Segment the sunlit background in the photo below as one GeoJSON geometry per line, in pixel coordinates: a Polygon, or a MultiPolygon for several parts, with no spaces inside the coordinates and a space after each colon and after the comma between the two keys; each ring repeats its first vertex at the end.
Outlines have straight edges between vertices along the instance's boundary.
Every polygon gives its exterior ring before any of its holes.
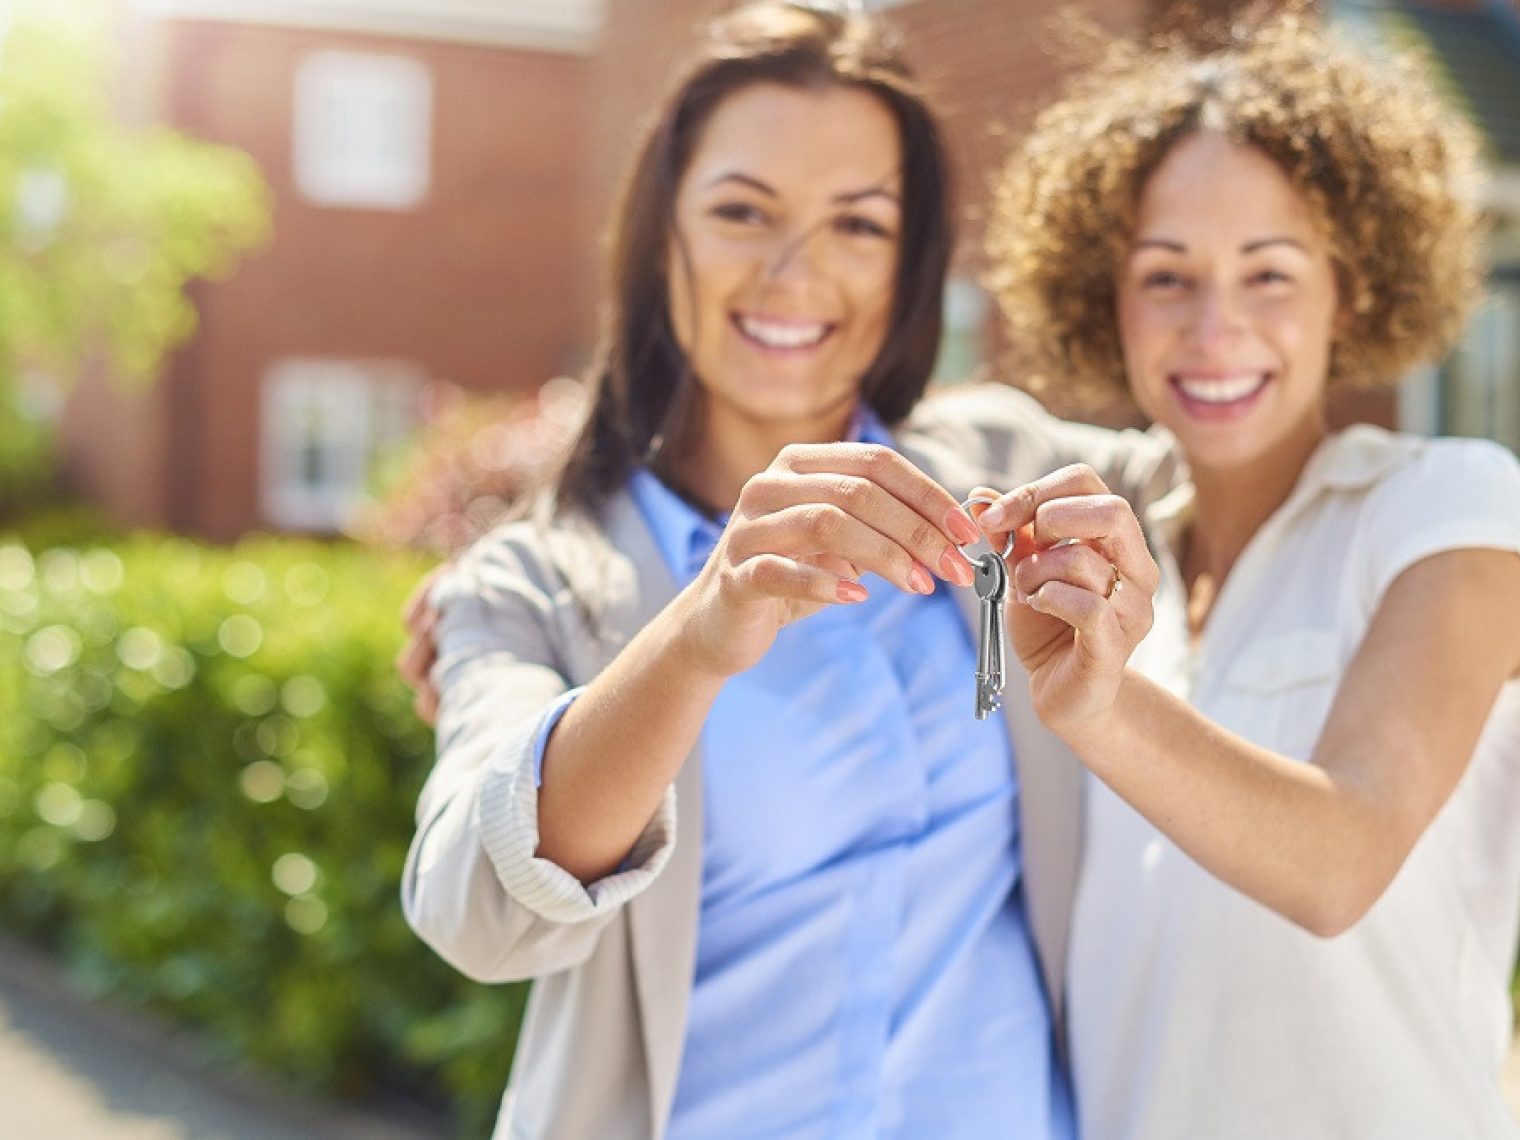
{"type": "MultiPolygon", "coordinates": [[[[433,960],[401,923],[395,895],[416,791],[430,763],[431,740],[392,671],[399,603],[422,570],[487,527],[553,454],[582,408],[578,375],[596,339],[600,227],[640,122],[693,26],[719,6],[711,0],[0,0],[0,464],[0,929],[45,953],[81,992],[195,1025],[207,1055],[370,1106],[418,1108],[423,1129],[480,1134],[504,1082],[522,990],[473,987],[433,960]]],[[[1420,49],[1487,140],[1488,295],[1458,351],[1411,374],[1398,390],[1350,399],[1336,413],[1420,432],[1483,435],[1520,447],[1520,5],[1513,0],[1381,3],[1327,2],[1325,16],[1370,43],[1420,49]]],[[[877,0],[901,27],[949,125],[968,217],[947,304],[940,380],[998,374],[1006,345],[978,280],[978,214],[988,170],[1063,74],[1057,0],[877,0]]],[[[1176,16],[1169,0],[1110,0],[1087,11],[1117,34],[1141,33],[1176,16]]]]}

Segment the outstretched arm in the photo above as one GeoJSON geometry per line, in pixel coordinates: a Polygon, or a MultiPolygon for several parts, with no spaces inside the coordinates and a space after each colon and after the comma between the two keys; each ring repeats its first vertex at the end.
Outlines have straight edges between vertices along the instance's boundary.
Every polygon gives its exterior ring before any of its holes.
{"type": "Polygon", "coordinates": [[[1512,551],[1470,548],[1429,555],[1406,568],[1386,591],[1337,692],[1327,723],[1307,765],[1233,735],[1125,666],[1130,648],[1110,631],[1098,581],[1041,556],[1051,542],[1079,535],[1068,492],[1080,491],[1080,479],[1053,477],[1004,498],[1008,510],[985,521],[1002,527],[1033,526],[1041,541],[1015,568],[1015,580],[1033,606],[1013,605],[1008,621],[1015,645],[1029,669],[1037,709],[1093,772],[1217,877],[1317,934],[1331,936],[1353,925],[1380,896],[1463,773],[1502,684],[1520,671],[1520,558],[1512,551]],[[1040,677],[1062,681],[1041,690],[1040,677]]]}

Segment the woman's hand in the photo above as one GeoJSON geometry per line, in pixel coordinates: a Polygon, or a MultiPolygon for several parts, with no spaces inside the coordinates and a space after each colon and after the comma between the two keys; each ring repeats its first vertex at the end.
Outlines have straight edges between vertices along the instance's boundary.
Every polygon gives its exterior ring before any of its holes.
{"type": "Polygon", "coordinates": [[[1075,464],[999,497],[977,519],[999,549],[1012,531],[1016,544],[1009,557],[1012,598],[1006,618],[1012,647],[1029,674],[1033,703],[1042,720],[1056,732],[1088,722],[1112,709],[1128,658],[1152,625],[1152,599],[1161,578],[1132,509],[1123,498],[1112,494],[1091,468],[1075,464]]]}
{"type": "Polygon", "coordinates": [[[438,693],[432,682],[431,669],[436,660],[436,645],[433,634],[440,614],[430,603],[431,589],[449,564],[445,563],[435,568],[422,578],[412,592],[403,608],[402,618],[408,639],[394,661],[402,680],[414,691],[413,707],[419,717],[430,726],[435,724],[438,708],[438,693]]]}
{"type": "Polygon", "coordinates": [[[839,443],[787,445],[767,469],[746,482],[716,550],[682,598],[682,628],[688,649],[703,668],[725,677],[751,667],[766,653],[781,628],[828,605],[861,602],[868,594],[858,579],[870,572],[905,591],[932,594],[934,575],[961,586],[971,584],[974,570],[958,546],[979,539],[981,533],[951,494],[890,448],[871,444],[839,443]]]}

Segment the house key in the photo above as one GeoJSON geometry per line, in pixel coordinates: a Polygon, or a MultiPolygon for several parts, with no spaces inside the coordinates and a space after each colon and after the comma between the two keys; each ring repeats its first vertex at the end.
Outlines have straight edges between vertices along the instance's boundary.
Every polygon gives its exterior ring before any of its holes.
{"type": "Polygon", "coordinates": [[[980,600],[980,629],[976,678],[976,719],[983,720],[1000,707],[1004,683],[1005,636],[1004,621],[1004,604],[1008,589],[1008,572],[1004,557],[995,551],[989,551],[974,560],[974,587],[980,600]]]}
{"type": "MultiPolygon", "coordinates": [[[[1000,708],[1004,682],[1005,646],[1004,607],[1008,591],[1009,579],[1006,558],[1014,543],[1010,534],[1007,546],[1001,553],[994,549],[970,558],[974,571],[974,588],[981,602],[980,611],[975,715],[979,721],[1000,708]]],[[[968,507],[973,503],[991,504],[995,500],[982,496],[974,496],[961,505],[968,507]]]]}

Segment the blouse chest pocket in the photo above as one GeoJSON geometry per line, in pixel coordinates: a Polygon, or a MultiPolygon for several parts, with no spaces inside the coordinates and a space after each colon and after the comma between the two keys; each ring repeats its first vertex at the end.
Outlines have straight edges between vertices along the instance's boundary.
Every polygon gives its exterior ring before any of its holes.
{"type": "Polygon", "coordinates": [[[1221,690],[1220,720],[1257,744],[1298,759],[1307,759],[1323,728],[1335,694],[1340,671],[1333,635],[1323,630],[1302,629],[1260,636],[1249,641],[1228,669],[1221,690]]]}

